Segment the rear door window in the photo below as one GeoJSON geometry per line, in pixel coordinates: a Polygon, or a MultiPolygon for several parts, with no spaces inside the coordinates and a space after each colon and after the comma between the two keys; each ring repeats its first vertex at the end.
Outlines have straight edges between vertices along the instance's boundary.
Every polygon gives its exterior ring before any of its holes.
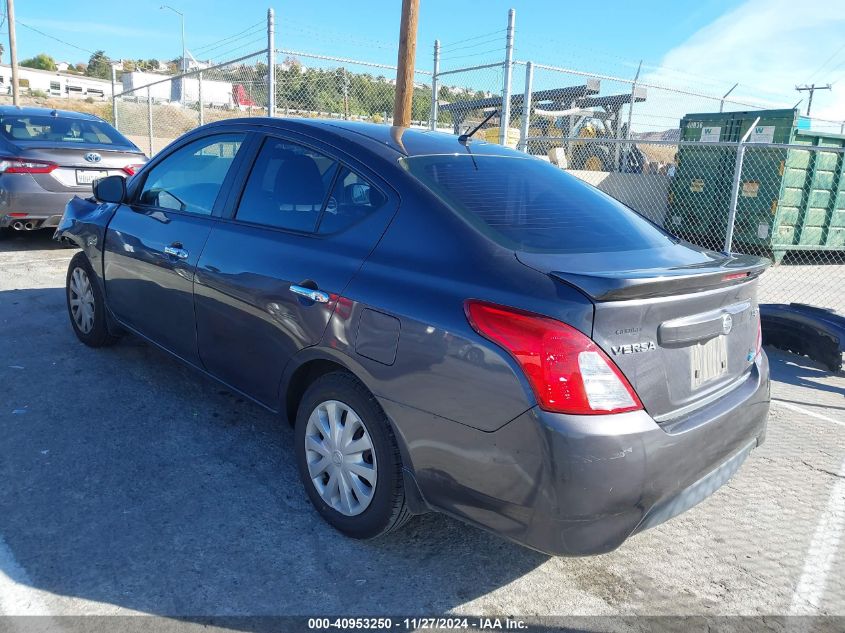
{"type": "Polygon", "coordinates": [[[673,238],[632,210],[605,194],[556,167],[538,159],[517,157],[461,154],[420,156],[402,159],[403,166],[437,196],[481,231],[506,247],[515,250],[542,252],[575,253],[640,250],[672,244],[673,238]]]}
{"type": "Polygon", "coordinates": [[[177,150],[150,169],[138,198],[138,204],[200,215],[210,215],[225,178],[244,139],[244,134],[220,134],[196,140],[177,150]]]}
{"type": "Polygon", "coordinates": [[[322,234],[339,232],[356,223],[384,205],[387,201],[386,196],[358,174],[345,167],[342,167],[319,223],[318,233],[322,234]]]}
{"type": "Polygon", "coordinates": [[[306,232],[315,232],[320,216],[329,196],[338,166],[336,161],[301,145],[269,137],[264,142],[248,178],[236,214],[236,220],[278,228],[306,232]]]}

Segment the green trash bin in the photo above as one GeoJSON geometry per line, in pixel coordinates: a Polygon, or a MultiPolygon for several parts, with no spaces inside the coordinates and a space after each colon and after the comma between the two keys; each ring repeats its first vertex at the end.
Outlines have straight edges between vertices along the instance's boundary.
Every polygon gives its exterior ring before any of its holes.
{"type": "Polygon", "coordinates": [[[796,250],[845,251],[845,183],[842,153],[766,147],[760,143],[773,143],[839,148],[845,147],[845,135],[814,132],[807,129],[809,121],[794,109],[739,112],[687,114],[681,121],[681,141],[700,141],[700,145],[680,146],[675,173],[669,188],[667,228],[685,238],[709,248],[722,250],[727,227],[737,148],[706,144],[714,141],[737,142],[759,117],[746,148],[739,186],[733,245],[734,249],[768,253],[780,262],[786,252],[796,250]]]}

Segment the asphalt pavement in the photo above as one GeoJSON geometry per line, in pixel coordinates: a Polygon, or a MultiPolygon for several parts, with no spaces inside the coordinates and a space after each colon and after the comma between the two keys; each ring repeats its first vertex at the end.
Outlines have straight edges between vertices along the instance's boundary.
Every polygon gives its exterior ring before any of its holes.
{"type": "Polygon", "coordinates": [[[369,614],[664,615],[845,615],[845,374],[832,375],[811,360],[770,349],[774,398],[767,440],[729,483],[710,498],[674,520],[632,538],[614,553],[590,558],[550,558],[438,514],[416,517],[403,529],[382,540],[361,543],[341,536],[318,518],[298,481],[289,425],[131,336],[109,349],[92,350],[77,342],[68,323],[63,291],[66,266],[74,251],[57,247],[46,234],[31,233],[0,242],[0,580],[0,614],[63,615],[140,613],[190,617],[200,615],[369,614]]]}

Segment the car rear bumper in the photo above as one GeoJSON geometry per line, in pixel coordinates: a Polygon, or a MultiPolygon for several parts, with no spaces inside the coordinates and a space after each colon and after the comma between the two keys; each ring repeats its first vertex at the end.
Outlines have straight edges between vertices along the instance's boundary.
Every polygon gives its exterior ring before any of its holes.
{"type": "Polygon", "coordinates": [[[534,407],[495,432],[487,433],[384,400],[385,411],[396,424],[421,493],[427,505],[551,555],[592,555],[613,550],[631,535],[658,524],[690,508],[723,485],[764,438],[769,405],[769,364],[764,354],[760,356],[742,384],[719,400],[675,422],[658,424],[644,411],[605,416],[574,416],[547,413],[534,407]]]}
{"type": "Polygon", "coordinates": [[[74,196],[89,190],[82,188],[78,190],[50,191],[40,186],[30,174],[2,174],[0,178],[0,228],[11,226],[17,221],[38,223],[38,228],[53,227],[57,226],[67,202],[74,196]]]}

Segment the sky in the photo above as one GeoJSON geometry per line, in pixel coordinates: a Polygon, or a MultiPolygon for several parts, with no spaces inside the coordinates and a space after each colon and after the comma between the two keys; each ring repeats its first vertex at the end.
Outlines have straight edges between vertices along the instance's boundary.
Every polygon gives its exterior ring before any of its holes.
{"type": "MultiPolygon", "coordinates": [[[[720,95],[739,82],[732,96],[739,100],[790,106],[807,96],[794,91],[795,83],[833,83],[833,90],[815,93],[813,116],[845,120],[845,1],[841,0],[643,0],[607,0],[597,4],[557,0],[484,0],[420,0],[417,67],[431,70],[433,42],[439,38],[443,48],[441,67],[446,69],[501,60],[508,9],[516,9],[515,58],[627,78],[633,77],[642,59],[641,80],[657,85],[668,85],[720,95]]],[[[230,59],[264,47],[267,38],[264,29],[268,5],[276,10],[277,48],[395,64],[401,1],[351,2],[344,0],[218,2],[207,0],[169,0],[170,5],[185,15],[187,48],[199,59],[230,59]]],[[[19,59],[45,52],[64,62],[87,61],[91,51],[102,48],[110,58],[174,59],[181,52],[180,16],[146,0],[120,3],[95,0],[19,2],[17,6],[19,59]]],[[[567,85],[576,81],[551,75],[544,81],[567,85]]],[[[488,81],[494,85],[498,80],[492,72],[488,81]]]]}

